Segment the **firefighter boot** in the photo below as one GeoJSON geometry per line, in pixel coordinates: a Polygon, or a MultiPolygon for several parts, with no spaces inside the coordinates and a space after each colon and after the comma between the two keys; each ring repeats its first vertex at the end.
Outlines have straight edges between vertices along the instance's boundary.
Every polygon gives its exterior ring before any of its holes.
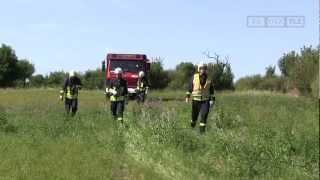
{"type": "Polygon", "coordinates": [[[206,130],[206,128],[205,124],[201,123],[200,124],[200,134],[204,134],[206,130]]]}
{"type": "Polygon", "coordinates": [[[123,123],[123,118],[124,117],[121,116],[117,117],[117,121],[121,123],[122,125],[123,123]]]}
{"type": "Polygon", "coordinates": [[[195,121],[191,121],[190,126],[191,124],[192,129],[193,128],[196,126],[196,122],[195,121]]]}

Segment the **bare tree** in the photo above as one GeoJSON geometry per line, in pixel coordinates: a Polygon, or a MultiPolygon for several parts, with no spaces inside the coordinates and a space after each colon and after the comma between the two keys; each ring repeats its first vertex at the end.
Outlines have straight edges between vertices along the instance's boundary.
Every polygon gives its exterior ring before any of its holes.
{"type": "Polygon", "coordinates": [[[219,55],[216,53],[214,53],[214,56],[211,56],[209,51],[206,51],[202,52],[203,56],[204,54],[206,58],[210,59],[214,59],[216,62],[216,64],[222,64],[224,69],[229,62],[230,58],[228,55],[224,58],[224,61],[221,61],[220,59],[220,55],[219,55]]]}

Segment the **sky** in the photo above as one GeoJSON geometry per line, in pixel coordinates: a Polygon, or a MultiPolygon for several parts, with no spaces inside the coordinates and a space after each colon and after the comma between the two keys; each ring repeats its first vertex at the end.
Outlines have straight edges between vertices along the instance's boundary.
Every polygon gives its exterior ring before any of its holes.
{"type": "Polygon", "coordinates": [[[100,66],[107,53],[144,53],[150,58],[159,57],[163,58],[163,64],[166,69],[171,69],[181,62],[209,62],[213,61],[204,57],[203,52],[207,51],[212,54],[217,53],[222,57],[229,56],[229,60],[236,79],[253,74],[264,74],[266,66],[275,65],[283,54],[292,50],[298,50],[305,45],[311,45],[315,47],[319,44],[319,2],[315,0],[241,0],[237,1],[227,0],[222,1],[204,0],[163,0],[159,1],[143,0],[70,0],[66,1],[60,0],[49,1],[41,0],[12,0],[8,1],[0,0],[0,42],[9,45],[15,50],[18,57],[30,60],[35,66],[37,74],[45,74],[58,70],[70,71],[68,70],[84,71],[91,69],[95,69],[100,66]],[[280,27],[276,28],[265,27],[255,28],[247,26],[247,16],[304,16],[304,26],[297,28],[280,27]]]}

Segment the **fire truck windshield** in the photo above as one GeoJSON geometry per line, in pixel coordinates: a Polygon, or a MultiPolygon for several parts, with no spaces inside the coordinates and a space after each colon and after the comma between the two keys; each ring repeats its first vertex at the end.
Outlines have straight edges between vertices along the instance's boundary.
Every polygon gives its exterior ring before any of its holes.
{"type": "Polygon", "coordinates": [[[112,60],[110,63],[110,71],[114,71],[117,67],[123,68],[121,69],[125,72],[128,72],[137,73],[141,71],[144,71],[144,62],[139,61],[127,60],[112,60]]]}

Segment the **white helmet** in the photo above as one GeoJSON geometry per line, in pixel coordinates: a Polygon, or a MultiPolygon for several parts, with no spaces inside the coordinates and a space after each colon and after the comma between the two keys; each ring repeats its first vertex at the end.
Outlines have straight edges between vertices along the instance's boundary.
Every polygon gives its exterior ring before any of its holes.
{"type": "Polygon", "coordinates": [[[114,72],[116,73],[114,74],[122,74],[123,72],[121,68],[119,67],[117,67],[114,72]]]}
{"type": "Polygon", "coordinates": [[[145,73],[142,71],[139,72],[139,77],[142,78],[145,76],[145,73]]]}
{"type": "Polygon", "coordinates": [[[207,68],[207,64],[203,63],[205,62],[200,62],[198,65],[198,72],[199,72],[201,68],[207,68]]]}
{"type": "Polygon", "coordinates": [[[74,77],[75,75],[75,71],[74,70],[70,70],[69,73],[69,77],[74,77]]]}

